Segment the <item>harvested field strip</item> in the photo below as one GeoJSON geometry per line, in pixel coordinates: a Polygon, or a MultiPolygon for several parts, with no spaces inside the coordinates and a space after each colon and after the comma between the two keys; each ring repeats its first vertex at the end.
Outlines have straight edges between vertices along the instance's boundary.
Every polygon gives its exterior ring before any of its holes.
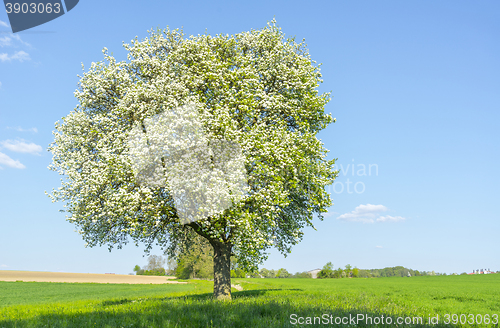
{"type": "Polygon", "coordinates": [[[79,283],[104,283],[127,284],[152,284],[183,283],[185,282],[172,281],[176,277],[158,276],[127,275],[111,274],[101,274],[79,273],[46,272],[22,271],[16,271],[0,270],[0,281],[14,281],[37,282],[56,282],[79,283]]]}

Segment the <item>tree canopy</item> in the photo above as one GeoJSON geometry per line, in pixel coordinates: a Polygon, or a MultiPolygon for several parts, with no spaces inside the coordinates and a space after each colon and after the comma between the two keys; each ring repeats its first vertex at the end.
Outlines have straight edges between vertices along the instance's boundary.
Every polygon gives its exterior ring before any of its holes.
{"type": "MultiPolygon", "coordinates": [[[[335,120],[323,110],[330,98],[330,93],[319,94],[317,88],[322,81],[319,66],[311,59],[304,42],[298,43],[292,38],[286,38],[274,20],[264,28],[232,35],[202,35],[185,37],[182,31],[169,29],[153,31],[142,42],[137,39],[125,45],[128,60],[118,61],[104,48],[104,60],[93,63],[80,79],[79,89],[74,93],[80,103],[60,122],[56,122],[54,141],[49,148],[53,155],[51,169],[65,176],[60,187],[49,196],[55,201],[63,201],[69,215],[68,220],[75,224],[88,246],[104,245],[120,248],[131,239],[137,244],[144,243],[148,252],[156,243],[174,255],[189,247],[195,233],[203,237],[214,247],[214,295],[218,298],[230,298],[230,257],[234,256],[240,267],[252,270],[267,257],[266,250],[273,246],[285,255],[303,238],[303,227],[312,226],[315,214],[320,220],[332,202],[324,187],[332,183],[338,173],[333,168],[334,160],[327,160],[327,150],[315,135],[335,120]],[[243,158],[247,186],[242,197],[229,198],[232,206],[188,222],[182,220],[174,198],[175,192],[168,183],[153,186],[141,184],[134,169],[134,160],[129,141],[139,126],[147,136],[150,119],[192,103],[204,138],[213,143],[224,141],[238,145],[243,158]]],[[[159,163],[168,163],[166,156],[161,155],[159,163]]]]}
{"type": "Polygon", "coordinates": [[[148,263],[145,267],[141,269],[140,265],[136,265],[133,270],[138,275],[165,275],[166,273],[164,266],[165,266],[165,258],[162,256],[155,255],[152,255],[148,256],[148,263]]]}

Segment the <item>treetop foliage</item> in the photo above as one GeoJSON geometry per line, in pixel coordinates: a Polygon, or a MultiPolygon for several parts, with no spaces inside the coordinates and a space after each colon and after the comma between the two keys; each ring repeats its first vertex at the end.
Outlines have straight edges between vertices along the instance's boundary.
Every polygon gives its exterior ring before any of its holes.
{"type": "Polygon", "coordinates": [[[104,61],[94,62],[81,78],[75,95],[80,104],[56,125],[55,138],[49,149],[53,154],[53,164],[49,167],[64,176],[61,186],[50,195],[53,201],[63,201],[69,215],[68,220],[74,223],[88,246],[103,245],[122,247],[131,238],[136,244],[145,243],[148,252],[155,243],[166,249],[171,254],[179,254],[179,250],[188,248],[195,232],[213,244],[218,243],[228,245],[240,266],[252,270],[267,257],[266,249],[274,246],[285,255],[302,239],[304,227],[311,226],[314,215],[321,219],[332,202],[324,187],[333,182],[338,172],[333,170],[334,160],[326,160],[327,151],[315,134],[335,120],[323,110],[330,98],[330,93],[319,94],[317,88],[322,81],[319,66],[311,59],[304,42],[298,43],[292,38],[287,38],[273,20],[266,28],[230,35],[202,35],[185,37],[182,31],[169,29],[153,31],[142,42],[137,39],[123,46],[128,51],[127,60],[118,62],[104,47],[104,61]],[[248,194],[222,213],[184,225],[179,218],[171,192],[168,187],[144,187],[135,181],[127,141],[131,130],[153,116],[186,104],[195,104],[206,136],[211,140],[227,140],[240,145],[248,180],[248,194]]]}

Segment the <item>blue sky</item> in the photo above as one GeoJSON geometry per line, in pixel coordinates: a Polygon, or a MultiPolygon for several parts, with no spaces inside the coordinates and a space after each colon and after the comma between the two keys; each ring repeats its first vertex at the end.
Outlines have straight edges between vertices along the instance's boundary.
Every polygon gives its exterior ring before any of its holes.
{"type": "Polygon", "coordinates": [[[65,221],[61,203],[52,204],[44,192],[60,186],[60,176],[47,169],[52,157],[46,150],[53,137],[54,124],[78,104],[74,95],[82,63],[88,68],[91,62],[102,60],[101,48],[106,47],[119,59],[126,59],[122,41],[147,37],[147,30],[159,27],[184,28],[185,34],[231,34],[264,27],[274,17],[286,34],[306,39],[312,58],[322,64],[323,82],[319,91],[332,91],[333,98],[326,108],[338,121],[319,134],[332,158],[337,158],[341,172],[335,185],[329,188],[335,204],[323,222],[315,221],[317,231],[307,229],[304,239],[286,259],[274,250],[263,266],[276,269],[283,267],[293,272],[319,268],[331,260],[336,268],[348,264],[362,268],[377,268],[400,265],[418,270],[457,273],[484,268],[500,271],[499,216],[496,208],[499,197],[500,91],[500,3],[496,1],[410,1],[212,2],[108,1],[82,0],[72,11],[46,24],[15,34],[9,33],[7,13],[0,12],[0,270],[21,270],[105,273],[130,273],[135,264],[146,265],[142,249],[132,245],[110,252],[105,248],[85,248],[73,225],[65,221]]]}

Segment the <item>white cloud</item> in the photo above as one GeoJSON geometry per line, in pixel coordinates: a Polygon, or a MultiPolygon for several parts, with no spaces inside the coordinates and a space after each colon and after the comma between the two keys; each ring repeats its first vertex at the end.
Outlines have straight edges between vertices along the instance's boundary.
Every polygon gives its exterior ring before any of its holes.
{"type": "Polygon", "coordinates": [[[21,44],[22,45],[29,47],[31,47],[32,46],[28,43],[22,40],[20,36],[17,34],[15,34],[11,33],[11,34],[1,37],[0,38],[0,47],[18,46],[18,45],[14,43],[14,40],[21,44]]]}
{"type": "Polygon", "coordinates": [[[9,56],[7,53],[0,53],[0,61],[4,62],[5,61],[17,60],[21,62],[31,60],[29,54],[21,50],[16,52],[12,55],[9,56]]]}
{"type": "Polygon", "coordinates": [[[0,37],[0,47],[4,47],[11,46],[12,42],[11,43],[12,39],[10,37],[6,36],[4,37],[0,37]]]}
{"type": "Polygon", "coordinates": [[[380,249],[384,247],[382,246],[375,246],[376,248],[380,248],[380,249]]]}
{"type": "Polygon", "coordinates": [[[7,155],[0,152],[0,164],[1,164],[14,168],[20,169],[24,169],[25,167],[23,164],[16,160],[14,160],[7,155]]]}
{"type": "Polygon", "coordinates": [[[392,217],[394,216],[381,216],[375,220],[377,221],[375,222],[396,222],[405,220],[406,219],[400,216],[392,217]]]}
{"type": "Polygon", "coordinates": [[[354,211],[340,215],[337,219],[347,221],[358,222],[373,223],[375,218],[377,217],[378,213],[382,212],[387,211],[386,207],[382,205],[376,205],[368,204],[366,205],[360,205],[356,207],[354,211]]]}
{"type": "Polygon", "coordinates": [[[10,36],[22,44],[26,46],[30,47],[32,46],[28,43],[22,40],[20,36],[18,35],[20,34],[11,34],[10,36]]]}
{"type": "Polygon", "coordinates": [[[379,222],[394,222],[406,220],[404,218],[399,216],[395,217],[389,216],[381,216],[380,214],[388,210],[388,208],[382,205],[377,205],[368,204],[357,206],[354,210],[349,213],[342,214],[336,218],[339,220],[354,222],[372,223],[379,222]]]}
{"type": "MultiPolygon", "coordinates": [[[[22,40],[18,34],[9,33],[11,34],[0,37],[0,47],[10,47],[19,48],[19,46],[31,47],[30,44],[22,40]]],[[[0,53],[0,61],[3,62],[8,61],[17,60],[21,62],[31,60],[30,55],[26,52],[22,50],[17,51],[13,53],[15,54],[0,53]]]]}
{"type": "Polygon", "coordinates": [[[0,20],[0,26],[9,27],[11,26],[7,23],[0,20]]]}
{"type": "Polygon", "coordinates": [[[7,127],[7,129],[12,130],[14,130],[20,132],[30,132],[37,133],[38,131],[38,129],[34,127],[33,128],[25,129],[19,126],[15,127],[7,127]]]}
{"type": "Polygon", "coordinates": [[[3,264],[1,264],[0,267],[4,268],[8,268],[10,266],[3,264]]]}
{"type": "Polygon", "coordinates": [[[24,153],[39,154],[44,149],[39,145],[37,145],[33,143],[27,143],[23,140],[15,140],[17,141],[10,140],[6,140],[4,141],[0,141],[0,145],[1,145],[5,148],[15,152],[24,153]]]}
{"type": "Polygon", "coordinates": [[[1,89],[2,84],[0,81],[0,87],[1,89]]]}
{"type": "Polygon", "coordinates": [[[28,53],[27,53],[23,51],[17,51],[12,57],[11,55],[11,59],[16,60],[22,61],[26,60],[30,60],[31,59],[28,53]]]}

